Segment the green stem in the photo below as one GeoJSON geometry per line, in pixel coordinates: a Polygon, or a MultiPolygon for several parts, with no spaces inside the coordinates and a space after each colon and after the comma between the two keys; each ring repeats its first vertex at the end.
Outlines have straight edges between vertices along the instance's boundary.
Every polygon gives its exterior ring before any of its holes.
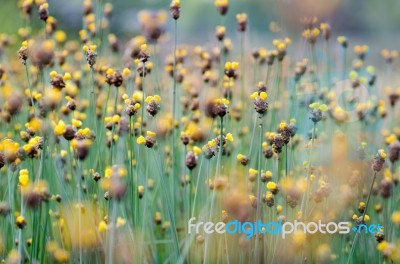
{"type": "MultiPolygon", "coordinates": [[[[25,66],[26,76],[27,80],[28,88],[30,96],[31,103],[33,108],[34,115],[36,118],[36,110],[32,94],[30,79],[27,63],[26,61],[25,66]]],[[[29,116],[29,107],[28,109],[28,118],[29,116]]]]}
{"type": "MultiPolygon", "coordinates": [[[[223,135],[223,117],[221,117],[220,122],[220,138],[218,156],[216,168],[216,175],[215,173],[214,180],[220,174],[221,168],[222,159],[223,135]]],[[[216,190],[214,186],[212,193],[211,202],[211,207],[209,213],[209,221],[212,221],[212,216],[214,208],[216,190]]],[[[204,263],[208,262],[207,261],[207,258],[209,242],[209,234],[206,235],[205,244],[204,263]]]]}
{"type": "Polygon", "coordinates": [[[145,63],[143,62],[142,79],[142,92],[141,109],[141,122],[140,131],[140,135],[143,135],[143,131],[144,117],[144,112],[145,106],[144,108],[145,98],[145,63]]]}
{"type": "Polygon", "coordinates": [[[174,218],[175,217],[176,207],[176,185],[175,187],[178,166],[176,163],[176,131],[175,127],[176,113],[176,99],[177,87],[176,72],[177,68],[176,64],[177,64],[176,60],[177,40],[177,20],[174,20],[174,36],[173,65],[173,90],[172,121],[172,134],[171,132],[172,140],[172,167],[173,165],[172,172],[171,182],[172,186],[172,206],[174,214],[174,218]]]}
{"type": "MultiPolygon", "coordinates": [[[[112,126],[111,143],[111,163],[113,163],[114,159],[114,153],[113,153],[115,149],[115,145],[116,141],[114,144],[114,135],[116,124],[113,123],[112,126]]],[[[116,91],[114,101],[114,114],[117,114],[118,95],[118,88],[116,88],[116,91]]]]}
{"type": "Polygon", "coordinates": [[[306,216],[306,212],[308,200],[308,195],[310,191],[310,181],[311,169],[312,153],[312,149],[314,145],[315,132],[316,128],[316,124],[314,121],[313,125],[311,142],[309,154],[308,168],[307,173],[307,183],[305,192],[302,200],[301,211],[304,218],[306,216]]]}
{"type": "Polygon", "coordinates": [[[94,70],[91,66],[90,70],[91,72],[91,106],[92,104],[91,109],[91,115],[93,119],[93,123],[94,122],[92,127],[95,128],[97,128],[97,122],[96,105],[95,89],[94,74],[94,70]]]}
{"type": "MultiPolygon", "coordinates": [[[[261,162],[262,152],[263,146],[262,148],[263,134],[263,123],[262,116],[260,116],[260,122],[259,126],[260,130],[259,139],[259,153],[258,166],[257,187],[257,206],[256,217],[255,221],[261,220],[260,219],[260,207],[262,206],[261,191],[261,162]]],[[[259,235],[261,234],[256,234],[255,256],[256,262],[254,263],[258,263],[260,262],[259,257],[260,257],[259,252],[259,235]]]]}
{"type": "MultiPolygon", "coordinates": [[[[372,191],[374,183],[376,179],[377,172],[375,171],[373,178],[373,179],[368,195],[366,205],[364,211],[362,215],[362,220],[364,223],[364,218],[366,214],[368,207],[372,191]]],[[[351,259],[355,249],[355,247],[357,243],[359,237],[360,231],[357,231],[357,232],[353,241],[349,257],[347,263],[348,264],[350,263],[351,259]]]]}

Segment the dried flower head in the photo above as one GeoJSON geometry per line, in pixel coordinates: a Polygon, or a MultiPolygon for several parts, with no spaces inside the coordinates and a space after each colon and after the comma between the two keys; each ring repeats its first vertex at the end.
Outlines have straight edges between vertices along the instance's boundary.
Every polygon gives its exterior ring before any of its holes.
{"type": "Polygon", "coordinates": [[[172,0],[170,4],[170,12],[173,19],[175,20],[179,19],[180,15],[180,0],[172,0]]]}

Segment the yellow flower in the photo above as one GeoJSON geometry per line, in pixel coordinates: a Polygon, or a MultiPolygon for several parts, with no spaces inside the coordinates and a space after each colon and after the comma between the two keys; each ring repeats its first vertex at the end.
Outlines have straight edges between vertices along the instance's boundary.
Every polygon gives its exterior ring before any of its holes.
{"type": "Polygon", "coordinates": [[[20,215],[16,218],[15,222],[17,226],[18,227],[22,229],[23,229],[26,224],[26,221],[24,217],[20,215]]]}
{"type": "Polygon", "coordinates": [[[159,103],[160,101],[161,103],[161,97],[158,95],[154,95],[153,98],[153,100],[159,103]]]}
{"type": "Polygon", "coordinates": [[[394,142],[397,138],[395,134],[391,134],[390,136],[386,137],[385,141],[386,141],[387,144],[390,144],[394,142]]]}
{"type": "Polygon", "coordinates": [[[193,152],[197,155],[201,154],[202,152],[201,148],[200,148],[196,146],[193,147],[193,152]]]}
{"type": "Polygon", "coordinates": [[[161,97],[158,95],[153,95],[155,96],[150,96],[146,97],[145,102],[148,103],[153,100],[158,103],[161,101],[161,97]]]}
{"type": "Polygon", "coordinates": [[[214,3],[216,7],[218,7],[227,6],[229,2],[228,0],[216,0],[214,3]]]}
{"type": "Polygon", "coordinates": [[[155,138],[153,137],[156,137],[156,133],[151,131],[147,131],[146,134],[147,136],[155,138]]]}
{"type": "Polygon", "coordinates": [[[337,41],[341,44],[345,43],[347,40],[345,36],[339,36],[337,39],[337,41]]]}
{"type": "Polygon", "coordinates": [[[72,77],[70,73],[66,72],[63,77],[64,82],[65,81],[69,81],[72,77]]]}
{"type": "Polygon", "coordinates": [[[239,63],[235,61],[233,62],[232,62],[231,66],[233,70],[234,70],[238,69],[239,65],[239,63]]]}
{"type": "Polygon", "coordinates": [[[384,240],[385,241],[383,241],[380,243],[378,243],[377,248],[378,251],[382,251],[380,252],[387,251],[385,250],[389,247],[389,243],[388,242],[384,240]]]}
{"type": "Polygon", "coordinates": [[[55,260],[59,263],[68,263],[70,256],[69,252],[67,250],[58,248],[53,252],[55,260]]]}
{"type": "Polygon", "coordinates": [[[107,75],[113,75],[114,71],[112,68],[108,68],[106,72],[107,75]]]}
{"type": "Polygon", "coordinates": [[[267,189],[270,190],[275,190],[277,187],[276,183],[275,183],[271,181],[267,183],[267,189]]]}
{"type": "Polygon", "coordinates": [[[207,145],[210,147],[212,147],[216,146],[217,143],[215,139],[208,141],[207,145]]]}
{"type": "Polygon", "coordinates": [[[120,217],[118,217],[117,220],[116,224],[117,228],[125,225],[126,224],[126,220],[120,217]]]}
{"type": "Polygon", "coordinates": [[[65,132],[66,128],[66,125],[61,119],[56,126],[54,130],[55,135],[58,136],[64,135],[62,134],[65,132]]]}
{"type": "Polygon", "coordinates": [[[120,116],[118,115],[114,115],[112,118],[112,122],[116,124],[118,124],[119,120],[120,120],[120,116]]]}
{"type": "Polygon", "coordinates": [[[82,126],[82,122],[81,121],[76,119],[72,119],[72,121],[71,122],[74,127],[79,128],[82,126]]]}
{"type": "Polygon", "coordinates": [[[145,100],[146,103],[149,103],[152,99],[153,101],[153,96],[147,96],[145,100]]]}
{"type": "Polygon", "coordinates": [[[144,137],[142,136],[141,136],[137,138],[137,144],[139,144],[140,145],[145,143],[146,141],[144,137]]]}
{"type": "Polygon", "coordinates": [[[122,73],[124,77],[126,77],[130,76],[131,72],[128,68],[124,68],[122,73]]]}
{"type": "Polygon", "coordinates": [[[226,139],[231,142],[235,141],[234,140],[233,135],[230,133],[229,132],[226,136],[226,139]]]}
{"type": "Polygon", "coordinates": [[[279,125],[280,130],[281,129],[285,129],[287,125],[285,122],[281,122],[279,125]]]}
{"type": "Polygon", "coordinates": [[[258,92],[253,92],[250,96],[251,99],[253,99],[257,98],[258,94],[258,92]]]}
{"type": "Polygon", "coordinates": [[[125,177],[127,174],[127,169],[125,167],[121,167],[119,170],[119,176],[121,177],[125,177]]]}
{"type": "Polygon", "coordinates": [[[105,231],[109,228],[108,227],[106,222],[102,220],[103,221],[100,221],[98,228],[98,230],[100,233],[105,231]]]}
{"type": "Polygon", "coordinates": [[[250,168],[248,172],[249,172],[250,175],[254,175],[258,174],[258,171],[254,169],[250,168]]]}
{"type": "Polygon", "coordinates": [[[50,73],[50,77],[53,78],[57,77],[58,73],[55,71],[51,71],[50,73]]]}
{"type": "Polygon", "coordinates": [[[107,167],[105,170],[105,176],[106,178],[110,178],[112,174],[112,172],[113,172],[111,167],[107,167]]]}
{"type": "Polygon", "coordinates": [[[146,52],[148,47],[147,48],[147,44],[142,44],[140,47],[141,51],[146,52]]]}
{"type": "Polygon", "coordinates": [[[253,195],[248,195],[248,197],[251,203],[254,203],[256,201],[256,197],[253,195]]]}
{"type": "Polygon", "coordinates": [[[260,98],[263,100],[266,100],[268,96],[269,95],[265,92],[261,92],[260,94],[260,98]]]}
{"type": "Polygon", "coordinates": [[[64,31],[60,30],[58,30],[57,32],[56,30],[54,37],[55,35],[55,40],[60,43],[62,43],[66,41],[67,37],[66,33],[64,31]]]}
{"type": "Polygon", "coordinates": [[[22,169],[21,171],[20,169],[19,176],[19,182],[20,186],[25,187],[29,184],[29,173],[27,169],[22,169]]]}
{"type": "Polygon", "coordinates": [[[399,225],[400,225],[400,211],[396,211],[394,212],[393,213],[391,219],[394,224],[399,225]]]}
{"type": "Polygon", "coordinates": [[[328,110],[328,106],[325,104],[323,104],[319,106],[320,111],[325,112],[329,111],[328,110]]]}
{"type": "Polygon", "coordinates": [[[315,102],[311,104],[308,106],[312,109],[316,109],[319,108],[319,103],[317,102],[315,102]]]}
{"type": "Polygon", "coordinates": [[[384,159],[385,159],[387,155],[383,149],[380,149],[378,152],[381,158],[384,159]]]}

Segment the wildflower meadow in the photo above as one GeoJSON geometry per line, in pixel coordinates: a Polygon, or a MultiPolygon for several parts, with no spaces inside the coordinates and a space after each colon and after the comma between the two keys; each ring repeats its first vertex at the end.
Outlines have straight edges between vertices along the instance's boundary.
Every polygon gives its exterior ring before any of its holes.
{"type": "Polygon", "coordinates": [[[55,0],[3,0],[5,18],[0,27],[0,263],[355,263],[400,263],[400,161],[400,135],[398,42],[360,36],[344,33],[335,27],[339,23],[324,12],[292,13],[293,27],[289,31],[286,22],[270,19],[261,8],[256,15],[245,8],[262,1],[209,0],[136,1],[105,0],[59,1],[55,0]],[[184,30],[190,17],[194,15],[197,30],[184,30]],[[128,15],[130,22],[116,27],[119,16],[128,15]],[[254,31],[252,25],[263,22],[263,31],[254,31]]]}

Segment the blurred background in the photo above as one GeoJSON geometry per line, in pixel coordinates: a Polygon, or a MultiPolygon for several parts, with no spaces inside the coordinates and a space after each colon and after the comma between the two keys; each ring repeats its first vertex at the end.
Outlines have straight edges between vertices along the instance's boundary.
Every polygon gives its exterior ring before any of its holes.
{"type": "MultiPolygon", "coordinates": [[[[339,34],[356,36],[361,38],[379,40],[390,48],[394,48],[399,44],[393,40],[398,38],[400,31],[400,17],[397,12],[400,8],[400,1],[394,0],[379,1],[371,0],[356,1],[334,0],[327,1],[319,0],[231,0],[229,12],[224,22],[229,30],[236,33],[236,26],[235,15],[240,12],[245,12],[249,14],[251,40],[262,41],[265,33],[269,32],[270,23],[274,21],[279,23],[283,34],[289,35],[293,38],[302,36],[298,19],[303,16],[317,15],[321,20],[330,23],[333,31],[339,34]]],[[[214,4],[214,0],[182,0],[182,10],[180,23],[180,39],[186,42],[194,42],[206,38],[213,39],[213,32],[216,25],[220,23],[214,4]]],[[[114,7],[114,15],[111,22],[112,31],[119,33],[128,38],[139,32],[139,26],[137,22],[137,13],[144,9],[156,10],[163,9],[167,10],[170,1],[166,0],[112,0],[114,7]]],[[[82,0],[49,0],[50,6],[50,13],[58,20],[60,27],[68,33],[68,37],[77,38],[82,24],[82,0]]],[[[20,13],[16,4],[17,0],[1,0],[0,16],[3,20],[0,29],[0,33],[14,33],[19,27],[24,26],[24,21],[18,17],[20,13]]],[[[99,0],[94,0],[95,5],[99,0]]]]}

